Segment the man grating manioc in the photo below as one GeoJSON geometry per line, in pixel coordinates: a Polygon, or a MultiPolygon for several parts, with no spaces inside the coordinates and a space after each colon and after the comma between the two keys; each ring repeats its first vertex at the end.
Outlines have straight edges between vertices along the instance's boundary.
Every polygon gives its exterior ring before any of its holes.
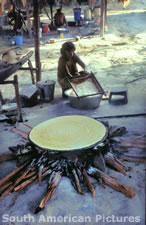
{"type": "Polygon", "coordinates": [[[70,84],[68,80],[76,76],[80,76],[79,72],[78,74],[77,64],[78,64],[82,67],[85,72],[86,70],[86,66],[85,64],[75,52],[75,45],[71,42],[65,42],[62,46],[62,47],[60,51],[61,53],[61,57],[59,58],[58,65],[58,71],[57,75],[58,81],[62,89],[62,97],[66,97],[64,92],[69,89],[71,88],[70,84]]]}

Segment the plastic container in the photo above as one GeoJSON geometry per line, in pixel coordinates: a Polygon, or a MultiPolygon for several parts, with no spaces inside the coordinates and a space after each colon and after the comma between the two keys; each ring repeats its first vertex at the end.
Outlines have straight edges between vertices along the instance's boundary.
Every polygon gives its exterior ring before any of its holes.
{"type": "Polygon", "coordinates": [[[84,20],[91,20],[92,19],[91,10],[89,9],[85,10],[84,11],[84,20]]]}
{"type": "Polygon", "coordinates": [[[42,28],[40,28],[39,31],[39,37],[42,38],[42,28]]]}
{"type": "Polygon", "coordinates": [[[14,37],[15,44],[20,46],[23,45],[23,36],[21,35],[17,36],[14,37]]]}
{"type": "Polygon", "coordinates": [[[42,33],[47,34],[49,30],[48,28],[48,24],[43,24],[42,27],[42,33]]]}
{"type": "Polygon", "coordinates": [[[41,100],[47,102],[49,102],[53,100],[54,98],[55,82],[56,81],[50,80],[46,80],[48,81],[43,81],[37,82],[38,92],[39,90],[41,100]]]}
{"type": "Polygon", "coordinates": [[[76,21],[80,21],[81,19],[81,8],[74,8],[74,20],[76,21]]]}
{"type": "Polygon", "coordinates": [[[60,33],[60,37],[63,38],[64,37],[64,33],[60,33]]]}

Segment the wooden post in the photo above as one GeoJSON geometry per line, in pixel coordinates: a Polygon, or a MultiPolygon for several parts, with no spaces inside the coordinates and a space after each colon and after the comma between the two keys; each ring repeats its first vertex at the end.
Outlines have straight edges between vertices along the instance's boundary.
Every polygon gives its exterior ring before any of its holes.
{"type": "Polygon", "coordinates": [[[33,0],[34,12],[34,33],[35,49],[35,61],[37,70],[36,71],[36,82],[40,81],[41,79],[41,69],[40,54],[40,45],[39,30],[39,24],[40,26],[39,19],[39,0],[33,0]]]}
{"type": "Polygon", "coordinates": [[[107,1],[109,0],[105,0],[105,24],[107,24],[107,1]]]}
{"type": "Polygon", "coordinates": [[[18,82],[18,78],[16,74],[14,77],[14,84],[15,90],[16,100],[17,106],[18,116],[18,120],[19,122],[23,122],[22,113],[21,106],[21,102],[19,92],[18,82]]]}
{"type": "Polygon", "coordinates": [[[30,0],[28,3],[28,0],[26,0],[26,9],[27,21],[27,25],[29,38],[32,38],[32,31],[31,29],[32,27],[30,18],[29,5],[30,0]]]}
{"type": "Polygon", "coordinates": [[[35,84],[34,73],[33,72],[33,68],[32,64],[30,60],[28,60],[28,64],[30,71],[31,76],[32,84],[35,84]]]}
{"type": "Polygon", "coordinates": [[[104,30],[105,16],[105,0],[101,0],[101,18],[100,22],[101,20],[100,25],[100,36],[103,37],[104,35],[104,30]]]}
{"type": "Polygon", "coordinates": [[[54,26],[53,21],[53,3],[50,3],[50,7],[51,17],[51,26],[54,26]]]}
{"type": "Polygon", "coordinates": [[[4,103],[4,101],[1,90],[0,91],[0,99],[1,103],[0,104],[3,105],[4,103]]]}

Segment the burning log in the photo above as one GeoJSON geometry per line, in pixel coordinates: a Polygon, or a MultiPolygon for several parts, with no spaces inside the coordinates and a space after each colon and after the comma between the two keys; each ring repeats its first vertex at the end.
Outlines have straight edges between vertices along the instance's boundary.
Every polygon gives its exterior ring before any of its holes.
{"type": "Polygon", "coordinates": [[[106,169],[105,161],[103,156],[100,151],[94,158],[93,162],[93,166],[99,169],[104,172],[106,169]]]}
{"type": "Polygon", "coordinates": [[[51,175],[52,171],[53,170],[49,169],[45,171],[42,175],[42,180],[46,178],[46,176],[47,176],[51,175]]]}
{"type": "Polygon", "coordinates": [[[72,179],[73,180],[71,180],[73,185],[76,189],[79,194],[83,195],[84,193],[82,189],[78,175],[76,171],[76,169],[72,169],[71,171],[72,179]]]}
{"type": "Polygon", "coordinates": [[[38,174],[39,182],[40,187],[42,183],[42,174],[44,166],[45,165],[41,165],[39,169],[39,176],[38,174]]]}
{"type": "Polygon", "coordinates": [[[1,153],[0,156],[0,162],[2,162],[15,159],[16,158],[14,154],[12,153],[6,152],[8,153],[1,153]]]}
{"type": "Polygon", "coordinates": [[[78,176],[80,182],[83,183],[84,181],[84,177],[81,171],[81,168],[76,167],[76,172],[78,176]]]}
{"type": "Polygon", "coordinates": [[[49,182],[48,191],[46,195],[44,197],[40,203],[38,209],[37,207],[36,212],[42,209],[43,209],[47,202],[47,201],[51,199],[57,188],[60,182],[62,177],[62,173],[59,171],[57,172],[53,172],[51,175],[49,182]]]}
{"type": "Polygon", "coordinates": [[[118,159],[113,156],[113,154],[109,153],[108,153],[104,155],[104,158],[107,165],[115,169],[124,175],[126,175],[126,172],[125,167],[118,159]]]}
{"type": "Polygon", "coordinates": [[[87,172],[84,168],[83,171],[83,172],[87,185],[88,186],[90,191],[91,191],[93,199],[95,197],[96,193],[96,192],[93,185],[90,180],[88,176],[87,172]]]}
{"type": "Polygon", "coordinates": [[[127,132],[126,127],[110,127],[109,132],[109,137],[112,138],[116,136],[121,136],[127,132]]]}
{"type": "Polygon", "coordinates": [[[96,179],[100,180],[100,183],[104,184],[104,183],[112,188],[117,191],[121,192],[125,195],[130,198],[132,198],[136,195],[136,191],[130,187],[122,184],[115,178],[106,174],[103,172],[95,168],[91,167],[87,171],[89,175],[94,177],[96,179]]]}

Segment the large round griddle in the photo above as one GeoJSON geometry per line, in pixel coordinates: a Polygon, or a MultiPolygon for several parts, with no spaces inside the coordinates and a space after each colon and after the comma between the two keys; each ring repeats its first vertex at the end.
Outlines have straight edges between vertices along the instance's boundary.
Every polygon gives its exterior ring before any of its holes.
{"type": "Polygon", "coordinates": [[[38,125],[32,129],[29,135],[29,137],[30,141],[40,148],[48,150],[63,151],[68,151],[86,149],[92,147],[96,145],[104,139],[106,135],[106,129],[104,125],[98,121],[86,116],[74,115],[72,116],[64,116],[51,119],[44,122],[38,125]]]}

